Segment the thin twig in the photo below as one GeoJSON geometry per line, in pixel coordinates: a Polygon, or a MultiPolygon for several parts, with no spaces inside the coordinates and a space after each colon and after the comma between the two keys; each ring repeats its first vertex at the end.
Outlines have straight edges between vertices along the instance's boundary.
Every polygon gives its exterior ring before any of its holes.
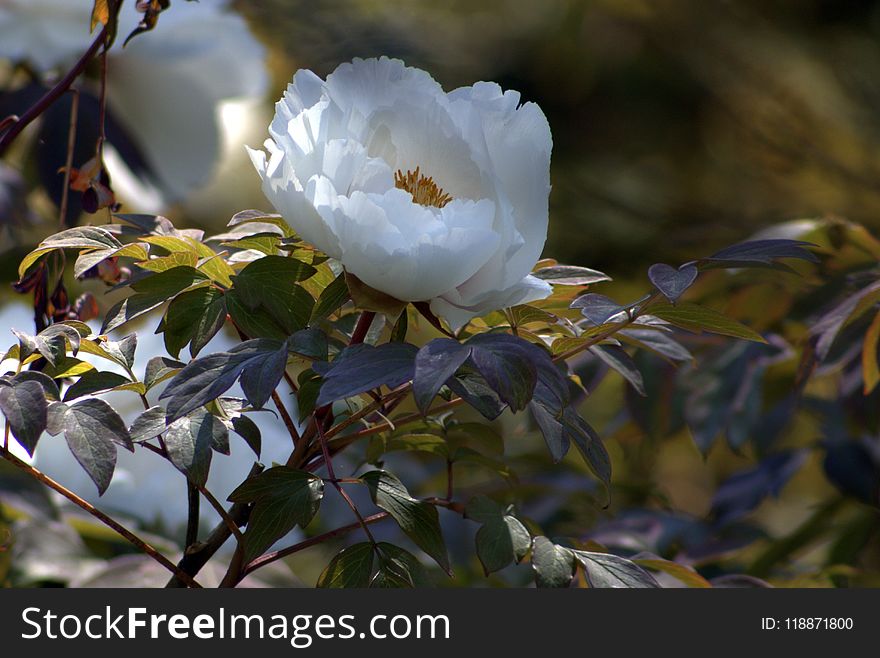
{"type": "Polygon", "coordinates": [[[363,517],[355,504],[348,494],[345,492],[335,474],[332,461],[328,451],[326,439],[318,421],[317,425],[319,440],[323,453],[325,463],[329,476],[331,482],[343,499],[348,505],[357,518],[370,542],[375,546],[376,542],[363,517]]]}
{"type": "Polygon", "coordinates": [[[389,512],[380,512],[364,518],[362,522],[358,521],[307,539],[289,547],[265,554],[251,561],[242,571],[245,576],[256,570],[273,562],[313,546],[343,535],[360,528],[365,524],[370,525],[390,517],[389,512]]]}
{"type": "Polygon", "coordinates": [[[649,306],[660,297],[661,293],[656,290],[646,298],[644,302],[640,304],[638,310],[627,315],[626,319],[618,323],[613,324],[606,329],[592,337],[582,345],[578,345],[563,353],[553,357],[554,362],[564,361],[596,345],[631,324],[642,315],[649,306]]]}
{"type": "Polygon", "coordinates": [[[350,346],[362,343],[366,337],[369,330],[375,318],[376,313],[372,311],[363,311],[352,334],[349,344],[350,346]]]}
{"type": "Polygon", "coordinates": [[[61,80],[57,83],[32,106],[0,136],[0,155],[2,155],[8,147],[23,130],[66,92],[75,80],[83,71],[94,55],[104,42],[109,31],[106,24],[99,34],[82,56],[61,80]]]}
{"type": "MultiPolygon", "coordinates": [[[[309,538],[291,546],[263,555],[251,561],[243,570],[243,577],[262,567],[308,548],[343,535],[360,528],[364,525],[369,525],[390,518],[390,514],[386,510],[364,518],[362,523],[358,521],[309,538]]],[[[448,509],[461,515],[465,513],[465,507],[462,503],[444,499],[434,498],[427,498],[422,501],[424,502],[448,509]]]]}
{"type": "Polygon", "coordinates": [[[286,409],[277,391],[273,390],[271,396],[271,397],[281,416],[289,434],[295,450],[300,443],[301,437],[292,418],[286,409]]]}
{"type": "Polygon", "coordinates": [[[69,199],[69,188],[76,138],[76,129],[78,118],[79,92],[76,88],[71,88],[70,91],[73,97],[71,103],[68,138],[61,203],[59,207],[59,230],[63,230],[65,226],[69,199]]]}
{"type": "Polygon", "coordinates": [[[60,494],[93,516],[123,537],[140,550],[155,560],[191,587],[201,587],[192,576],[181,569],[148,543],[110,517],[51,478],[35,468],[6,451],[2,456],[9,462],[32,477],[60,494]]]}
{"type": "Polygon", "coordinates": [[[103,168],[103,148],[106,137],[106,131],[105,127],[106,117],[107,81],[108,74],[107,63],[107,40],[105,36],[105,43],[100,55],[100,88],[99,97],[98,140],[96,146],[96,156],[98,164],[103,168]]]}
{"type": "Polygon", "coordinates": [[[216,497],[204,486],[199,486],[198,490],[205,498],[218,514],[231,532],[239,542],[243,541],[243,535],[234,520],[216,497]]]}

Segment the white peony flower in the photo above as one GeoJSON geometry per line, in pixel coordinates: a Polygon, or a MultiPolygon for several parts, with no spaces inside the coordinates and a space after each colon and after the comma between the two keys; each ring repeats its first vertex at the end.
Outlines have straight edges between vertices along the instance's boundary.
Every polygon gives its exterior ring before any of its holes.
{"type": "MultiPolygon", "coordinates": [[[[143,15],[135,11],[135,1],[122,3],[117,40],[108,55],[108,102],[114,116],[135,139],[157,176],[154,186],[135,179],[112,149],[107,152],[106,161],[116,188],[139,203],[139,211],[158,212],[164,205],[184,199],[194,189],[208,181],[221,154],[222,114],[226,104],[242,99],[259,99],[267,87],[268,75],[265,66],[265,51],[241,17],[227,10],[228,0],[203,0],[197,3],[179,2],[161,14],[155,30],[135,38],[123,49],[124,38],[135,28],[143,15]]],[[[88,34],[93,0],[0,0],[0,58],[26,62],[40,73],[62,72],[79,58],[98,33],[88,34]]]]}
{"type": "Polygon", "coordinates": [[[547,235],[551,134],[545,115],[535,103],[520,104],[520,94],[485,81],[447,93],[426,72],[385,57],[342,64],[324,81],[307,69],[298,71],[277,106],[265,152],[248,149],[263,182],[263,193],[301,236],[335,259],[366,284],[402,301],[429,301],[431,310],[457,328],[483,313],[549,296],[551,286],[529,274],[540,255],[547,235]]]}

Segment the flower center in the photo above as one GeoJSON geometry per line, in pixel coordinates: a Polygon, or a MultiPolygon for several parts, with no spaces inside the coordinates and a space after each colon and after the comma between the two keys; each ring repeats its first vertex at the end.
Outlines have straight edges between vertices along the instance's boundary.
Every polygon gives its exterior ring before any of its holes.
{"type": "Polygon", "coordinates": [[[418,166],[414,171],[408,169],[405,175],[401,169],[394,174],[395,186],[399,189],[404,190],[411,194],[415,203],[425,206],[431,206],[442,208],[454,198],[440,188],[432,178],[422,175],[418,166]]]}

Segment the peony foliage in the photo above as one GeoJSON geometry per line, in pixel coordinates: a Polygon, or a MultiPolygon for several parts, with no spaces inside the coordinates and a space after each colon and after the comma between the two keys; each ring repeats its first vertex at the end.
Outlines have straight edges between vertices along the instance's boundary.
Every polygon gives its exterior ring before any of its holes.
{"type": "MultiPolygon", "coordinates": [[[[781,272],[792,278],[818,261],[814,242],[775,238],[747,241],[677,266],[656,262],[645,274],[643,295],[616,300],[602,290],[611,277],[593,269],[541,257],[549,224],[551,131],[541,108],[489,81],[446,92],[426,72],[383,57],[342,64],[324,80],[307,70],[298,71],[278,104],[263,150],[248,150],[271,210],[236,211],[220,234],[179,227],[165,215],[118,213],[98,142],[93,163],[68,179],[71,190],[101,192],[107,221],[66,228],[42,240],[19,264],[17,290],[34,293],[36,331],[19,331],[1,360],[15,367],[0,375],[0,407],[9,439],[32,457],[43,442],[60,437],[102,496],[113,481],[119,449],[158,457],[187,481],[189,521],[180,559],[174,561],[83,501],[77,503],[169,571],[169,586],[197,586],[207,563],[223,561],[222,586],[235,586],[279,560],[337,537],[359,536],[327,560],[315,583],[321,587],[413,587],[455,577],[457,558],[441,519],[451,513],[473,524],[473,553],[487,578],[513,564],[528,563],[538,587],[659,587],[664,575],[698,588],[711,583],[683,564],[591,539],[550,538],[527,514],[528,494],[516,486],[523,442],[543,442],[546,462],[559,465],[580,459],[577,484],[609,505],[616,484],[612,457],[582,408],[592,389],[589,370],[620,375],[631,420],[649,434],[666,422],[686,424],[704,455],[723,434],[733,449],[743,448],[752,426],[771,423],[754,397],[769,369],[791,358],[790,344],[778,333],[741,323],[706,301],[699,284],[721,273],[731,278],[781,272]],[[233,441],[242,441],[253,456],[249,476],[220,498],[207,487],[213,463],[230,456],[233,441]],[[290,437],[289,456],[281,463],[263,463],[263,438],[254,418],[268,412],[290,437]],[[143,372],[135,372],[138,336],[148,330],[162,335],[166,354],[151,354],[143,372]],[[69,303],[64,277],[74,285],[101,280],[107,287],[106,301],[84,295],[69,303]],[[126,419],[105,397],[128,394],[144,408],[126,419]],[[198,527],[199,505],[209,503],[222,519],[209,533],[198,527]],[[342,500],[351,513],[345,525],[325,510],[329,495],[342,500]],[[208,345],[219,335],[234,337],[232,346],[213,352],[208,345]],[[373,531],[379,523],[398,527],[393,542],[373,531]],[[504,424],[511,419],[530,430],[518,437],[504,424]],[[695,346],[706,358],[702,372],[693,370],[695,346]],[[292,530],[308,536],[291,544],[292,530]],[[503,481],[501,493],[484,482],[503,481]]],[[[835,357],[851,373],[860,367],[866,395],[880,382],[877,360],[880,285],[872,278],[824,312],[811,327],[792,390],[800,392],[811,372],[835,357]],[[862,349],[842,349],[842,335],[854,329],[862,349]]],[[[801,448],[769,451],[754,468],[732,476],[718,491],[711,510],[718,525],[735,522],[792,477],[809,455],[801,448]]],[[[846,475],[853,444],[824,445],[830,480],[869,501],[875,490],[858,488],[846,475]]],[[[93,4],[92,29],[100,27],[110,48],[124,3],[100,0],[93,4]]],[[[153,30],[169,2],[140,3],[141,17],[127,39],[153,30]]],[[[14,455],[5,441],[2,456],[71,501],[74,495],[14,455]]],[[[848,225],[853,246],[880,258],[876,243],[848,225]]],[[[190,180],[174,175],[172,182],[192,187],[204,172],[191,167],[190,180]]],[[[239,31],[219,3],[213,18],[239,31]]]]}
{"type": "MultiPolygon", "coordinates": [[[[505,414],[527,414],[546,444],[548,461],[560,462],[573,447],[593,475],[610,491],[613,480],[611,461],[600,436],[577,409],[587,391],[570,366],[582,354],[593,354],[644,395],[641,373],[623,343],[685,363],[692,357],[678,339],[679,331],[709,333],[762,343],[762,335],[710,308],[677,301],[703,272],[718,267],[785,267],[792,259],[815,260],[806,243],[792,240],[764,240],[745,243],[680,267],[651,268],[652,289],[634,302],[620,303],[592,291],[609,278],[593,270],[539,260],[531,276],[546,282],[552,292],[542,300],[494,310],[455,329],[418,301],[386,315],[359,307],[343,263],[314,248],[277,214],[248,210],[232,216],[227,232],[209,237],[159,216],[115,215],[113,223],[67,229],[46,239],[20,263],[21,278],[32,277],[63,252],[83,279],[96,276],[103,262],[113,262],[124,274],[111,285],[125,296],[106,311],[101,333],[76,320],[58,321],[36,335],[21,333],[4,357],[21,363],[20,372],[0,377],[0,409],[9,421],[12,436],[32,454],[44,432],[63,435],[76,458],[102,493],[111,480],[118,448],[159,452],[199,491],[205,488],[212,461],[228,453],[232,436],[247,443],[256,458],[251,476],[229,495],[229,518],[238,518],[240,559],[227,575],[229,585],[285,555],[285,547],[272,549],[295,527],[305,528],[319,512],[328,487],[363,486],[380,513],[392,518],[415,545],[448,573],[453,573],[437,509],[451,510],[479,523],[475,550],[487,574],[530,556],[538,585],[567,585],[580,565],[595,586],[602,586],[607,560],[616,560],[627,575],[626,586],[658,586],[649,572],[624,558],[568,549],[537,534],[514,511],[482,496],[460,503],[451,474],[462,464],[473,464],[511,478],[514,474],[484,441],[490,427],[460,415],[467,406],[487,423],[505,414]],[[418,499],[384,463],[388,453],[423,452],[447,464],[450,475],[446,494],[418,499]],[[260,432],[249,416],[272,407],[288,425],[294,443],[287,464],[260,465],[260,432]],[[131,370],[138,333],[125,333],[131,322],[144,319],[163,335],[169,356],[154,355],[142,376],[131,370]],[[145,410],[128,425],[100,396],[110,391],[126,391],[143,399],[145,410]],[[233,331],[241,341],[227,351],[204,354],[204,347],[220,331],[233,331]],[[360,462],[374,466],[343,473],[333,471],[333,462],[366,447],[360,462]],[[79,358],[84,352],[127,370],[126,376],[100,370],[79,358]],[[41,359],[48,363],[40,372],[25,369],[41,359]],[[244,397],[229,395],[236,384],[244,397]]],[[[407,549],[382,542],[351,545],[330,561],[319,586],[413,585],[424,582],[423,566],[407,549]]],[[[212,542],[192,549],[207,561],[233,533],[221,522],[212,542]]],[[[187,556],[178,567],[194,578],[202,561],[187,556]]]]}

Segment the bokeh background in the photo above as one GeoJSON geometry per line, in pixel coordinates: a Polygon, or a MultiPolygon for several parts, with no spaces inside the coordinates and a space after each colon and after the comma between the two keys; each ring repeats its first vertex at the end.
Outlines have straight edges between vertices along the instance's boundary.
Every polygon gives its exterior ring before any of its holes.
{"type": "MultiPolygon", "coordinates": [[[[794,218],[845,217],[880,232],[880,3],[868,0],[449,0],[239,0],[232,3],[267,50],[268,94],[249,110],[224,114],[225,146],[211,182],[164,212],[178,224],[219,232],[235,210],[268,207],[240,144],[261,142],[275,101],[296,69],[308,67],[322,77],[351,57],[392,56],[429,71],[447,89],[491,79],[541,105],[553,132],[551,218],[545,256],[605,271],[615,279],[602,293],[634,297],[647,288],[646,267],[655,262],[679,262],[698,257],[794,218]]],[[[583,480],[566,471],[554,473],[547,463],[524,460],[533,477],[529,491],[543,492],[548,478],[563,492],[528,511],[545,515],[561,534],[615,518],[638,525],[640,516],[623,514],[630,504],[696,520],[708,516],[717,483],[754,462],[751,454],[720,444],[704,459],[684,430],[656,445],[629,428],[616,435],[615,412],[625,398],[619,380],[610,381],[588,401],[588,417],[602,432],[614,435],[609,446],[621,477],[614,507],[603,510],[595,490],[581,491],[583,480]]],[[[769,534],[784,538],[816,514],[834,492],[817,461],[803,470],[780,495],[762,504],[752,518],[769,534]]],[[[55,227],[54,210],[41,190],[25,190],[27,211],[18,206],[0,219],[4,227],[0,279],[13,282],[18,259],[55,227]]],[[[830,541],[820,540],[797,553],[796,573],[823,562],[830,541]]],[[[854,543],[876,541],[876,527],[852,511],[854,543]]],[[[304,556],[293,564],[307,582],[321,564],[304,556]]],[[[515,446],[525,434],[521,422],[505,426],[515,446]]],[[[8,306],[22,303],[5,289],[0,302],[8,306]]],[[[136,199],[121,199],[127,211],[137,211],[136,199]]],[[[816,426],[802,423],[796,430],[810,436],[816,426]]],[[[27,172],[27,156],[18,153],[18,164],[27,172]]]]}

